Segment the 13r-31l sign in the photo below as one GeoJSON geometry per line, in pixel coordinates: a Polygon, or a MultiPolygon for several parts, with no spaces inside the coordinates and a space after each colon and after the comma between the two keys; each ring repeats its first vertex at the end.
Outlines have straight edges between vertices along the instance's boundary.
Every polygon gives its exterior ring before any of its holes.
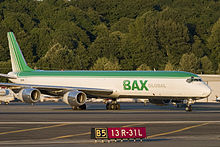
{"type": "Polygon", "coordinates": [[[146,138],[146,128],[144,127],[119,127],[115,128],[92,128],[91,133],[91,138],[94,139],[118,139],[122,138],[120,139],[129,138],[146,138]]]}

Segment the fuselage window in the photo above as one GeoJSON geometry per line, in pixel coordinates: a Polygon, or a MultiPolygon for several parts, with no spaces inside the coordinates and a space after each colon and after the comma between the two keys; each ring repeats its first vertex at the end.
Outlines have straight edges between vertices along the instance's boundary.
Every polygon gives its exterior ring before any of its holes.
{"type": "Polygon", "coordinates": [[[187,78],[186,82],[190,83],[194,81],[198,82],[203,81],[199,78],[196,78],[192,77],[188,79],[187,78]]]}

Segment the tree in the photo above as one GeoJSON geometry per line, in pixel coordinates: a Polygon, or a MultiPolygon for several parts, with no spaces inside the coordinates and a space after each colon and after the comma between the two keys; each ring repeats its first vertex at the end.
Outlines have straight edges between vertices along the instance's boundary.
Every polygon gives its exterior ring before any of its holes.
{"type": "Polygon", "coordinates": [[[168,60],[171,64],[175,66],[178,65],[180,59],[182,54],[189,52],[191,50],[189,42],[190,38],[189,39],[189,34],[188,29],[184,24],[173,21],[175,20],[167,19],[169,20],[158,19],[160,20],[156,20],[156,29],[158,33],[157,35],[158,37],[157,42],[159,42],[160,48],[161,50],[167,54],[168,60]]]}
{"type": "Polygon", "coordinates": [[[80,70],[87,69],[88,69],[88,68],[90,65],[90,58],[88,56],[88,51],[80,41],[78,45],[78,46],[74,53],[75,58],[74,59],[74,69],[80,70]]]}
{"type": "Polygon", "coordinates": [[[213,71],[212,63],[207,56],[203,56],[205,57],[201,58],[202,71],[205,73],[212,73],[213,71]]]}
{"type": "Polygon", "coordinates": [[[187,52],[185,55],[184,53],[180,60],[180,70],[191,72],[196,73],[199,67],[199,61],[197,57],[192,53],[188,54],[187,52]]]}
{"type": "Polygon", "coordinates": [[[218,67],[217,73],[220,74],[220,64],[219,62],[218,67]]]}
{"type": "Polygon", "coordinates": [[[94,27],[95,29],[95,31],[94,31],[97,36],[101,38],[101,37],[105,37],[109,35],[109,31],[107,27],[104,23],[103,23],[99,25],[94,27]]]}
{"type": "Polygon", "coordinates": [[[208,39],[208,46],[211,50],[212,54],[211,53],[211,58],[214,64],[214,70],[217,70],[218,66],[218,64],[220,61],[220,17],[217,22],[214,24],[212,28],[210,37],[208,39]]]}
{"type": "Polygon", "coordinates": [[[145,64],[142,64],[135,70],[140,71],[150,71],[151,70],[150,67],[145,64]]]}
{"type": "Polygon", "coordinates": [[[192,45],[192,53],[195,53],[193,54],[200,58],[203,56],[204,56],[205,52],[204,51],[204,45],[201,39],[196,35],[192,38],[194,38],[194,43],[192,45]]]}
{"type": "Polygon", "coordinates": [[[59,42],[62,46],[66,46],[70,49],[74,49],[78,47],[77,46],[78,42],[82,42],[85,46],[89,46],[90,42],[89,36],[86,33],[86,31],[77,26],[74,22],[68,21],[57,21],[55,25],[56,31],[52,32],[51,36],[52,36],[55,41],[59,42]]]}
{"type": "Polygon", "coordinates": [[[168,71],[173,71],[174,70],[174,66],[169,62],[165,65],[165,69],[163,70],[168,71]]]}
{"type": "Polygon", "coordinates": [[[31,36],[28,36],[26,41],[25,44],[31,43],[31,45],[27,45],[32,48],[33,52],[33,55],[37,56],[37,60],[35,62],[39,60],[39,58],[44,57],[47,52],[49,48],[50,43],[52,40],[52,35],[51,37],[52,30],[49,28],[35,28],[31,30],[30,35],[31,36]]]}
{"type": "Polygon", "coordinates": [[[132,0],[105,0],[82,0],[78,1],[54,0],[46,0],[39,2],[34,0],[28,1],[22,0],[10,1],[2,0],[0,3],[0,30],[1,34],[0,43],[0,61],[6,61],[10,59],[9,54],[7,36],[8,31],[14,32],[22,50],[27,62],[33,65],[43,58],[48,51],[54,44],[59,43],[61,47],[67,49],[72,52],[74,66],[69,62],[71,68],[76,69],[88,69],[95,63],[98,58],[105,57],[110,60],[114,56],[123,70],[135,70],[142,64],[146,64],[152,69],[166,69],[168,61],[174,68],[178,67],[182,55],[188,53],[193,53],[199,60],[206,55],[212,63],[213,72],[217,71],[220,60],[220,19],[219,17],[220,11],[219,7],[220,1],[202,1],[202,2],[186,0],[177,0],[173,1],[169,0],[158,1],[152,0],[140,0],[136,1],[132,0]]]}
{"type": "MultiPolygon", "coordinates": [[[[7,74],[8,73],[12,70],[11,65],[11,64],[10,60],[6,61],[0,61],[0,69],[1,73],[7,74]]],[[[0,81],[3,82],[7,82],[8,80],[6,78],[0,77],[0,81]]]]}
{"type": "Polygon", "coordinates": [[[89,57],[91,58],[91,62],[93,63],[100,57],[105,57],[109,59],[113,57],[117,59],[117,60],[121,60],[120,59],[122,55],[120,54],[121,52],[121,44],[124,37],[124,35],[120,32],[119,31],[110,33],[105,31],[107,34],[104,35],[104,34],[96,38],[96,39],[88,49],[89,53],[89,57]]]}
{"type": "Polygon", "coordinates": [[[119,31],[123,33],[128,33],[129,31],[129,25],[134,22],[134,19],[127,18],[125,17],[121,17],[123,18],[119,18],[121,19],[115,23],[111,26],[111,31],[115,32],[113,31],[119,31]]]}
{"type": "Polygon", "coordinates": [[[160,45],[157,40],[157,28],[156,30],[155,25],[151,20],[154,18],[147,16],[151,14],[151,12],[148,12],[137,18],[136,21],[129,26],[129,32],[130,33],[126,34],[126,40],[122,48],[124,48],[124,56],[128,56],[123,58],[124,61],[119,61],[123,63],[123,69],[126,64],[130,65],[132,69],[136,69],[139,65],[143,64],[147,64],[150,68],[161,69],[165,63],[167,59],[166,59],[165,55],[161,49],[160,50],[160,45]]]}
{"type": "Polygon", "coordinates": [[[46,69],[59,69],[61,70],[72,69],[74,64],[74,56],[72,50],[71,50],[66,47],[62,47],[61,44],[57,43],[54,43],[43,58],[40,59],[37,65],[38,67],[46,69]]]}
{"type": "Polygon", "coordinates": [[[120,70],[120,67],[117,61],[113,62],[109,61],[106,57],[101,57],[103,58],[98,58],[94,65],[92,66],[91,70],[120,70]]]}
{"type": "Polygon", "coordinates": [[[7,48],[3,48],[3,47],[0,43],[0,61],[5,61],[9,59],[9,49],[7,48]]]}

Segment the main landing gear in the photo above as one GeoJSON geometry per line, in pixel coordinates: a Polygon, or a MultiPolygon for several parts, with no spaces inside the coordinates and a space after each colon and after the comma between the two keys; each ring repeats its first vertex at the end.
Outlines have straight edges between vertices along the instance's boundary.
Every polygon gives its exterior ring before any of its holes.
{"type": "Polygon", "coordinates": [[[113,101],[110,103],[108,102],[106,105],[106,109],[109,110],[120,110],[120,104],[118,103],[117,102],[115,98],[111,100],[113,101]]]}
{"type": "Polygon", "coordinates": [[[80,106],[72,106],[72,109],[75,110],[86,110],[86,104],[84,104],[80,106]]]}

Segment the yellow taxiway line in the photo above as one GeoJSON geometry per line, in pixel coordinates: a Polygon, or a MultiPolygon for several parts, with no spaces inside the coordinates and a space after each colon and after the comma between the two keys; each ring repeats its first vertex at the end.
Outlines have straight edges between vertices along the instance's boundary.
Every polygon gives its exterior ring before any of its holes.
{"type": "MultiPolygon", "coordinates": [[[[208,124],[210,123],[201,123],[203,124],[195,125],[191,126],[176,130],[168,132],[157,134],[149,136],[147,137],[149,138],[153,138],[155,137],[167,135],[183,131],[198,127],[203,126],[208,124]]],[[[67,138],[78,136],[89,135],[92,133],[90,132],[85,132],[87,133],[82,133],[71,135],[60,136],[52,138],[49,140],[53,140],[67,138]]],[[[123,127],[137,126],[138,125],[145,124],[143,123],[136,123],[138,124],[134,124],[122,126],[123,127]]]]}
{"type": "Polygon", "coordinates": [[[5,132],[0,133],[0,135],[3,135],[13,133],[17,133],[29,131],[38,130],[50,128],[58,127],[68,125],[70,124],[58,124],[56,125],[49,126],[34,128],[19,130],[5,132]]]}
{"type": "MultiPolygon", "coordinates": [[[[52,138],[49,140],[54,140],[59,139],[68,138],[78,136],[89,135],[92,133],[90,132],[85,132],[87,133],[82,133],[71,135],[60,136],[52,138]]],[[[140,125],[143,123],[136,123],[138,124],[133,124],[122,126],[123,127],[128,127],[133,126],[140,125]]]]}
{"type": "MultiPolygon", "coordinates": [[[[34,128],[19,130],[4,132],[0,132],[0,135],[3,135],[13,133],[27,132],[28,131],[38,130],[57,127],[68,125],[71,125],[69,124],[64,123],[62,124],[58,124],[49,126],[34,128]]],[[[191,126],[176,130],[168,132],[157,134],[149,136],[147,137],[149,138],[153,138],[155,137],[167,135],[183,131],[198,127],[203,126],[208,124],[210,123],[204,123],[200,124],[191,126]]],[[[84,132],[86,133],[82,133],[70,135],[60,136],[52,138],[49,140],[53,140],[67,138],[78,136],[88,135],[92,132],[84,132]]],[[[143,124],[146,124],[144,123],[137,123],[135,124],[125,125],[121,127],[126,127],[135,126],[143,124]]]]}
{"type": "Polygon", "coordinates": [[[198,127],[203,126],[208,124],[210,123],[203,123],[201,124],[192,126],[186,127],[185,128],[172,131],[158,134],[152,135],[147,137],[150,138],[154,138],[155,137],[167,135],[179,132],[187,130],[198,127]]]}
{"type": "Polygon", "coordinates": [[[90,132],[85,132],[87,133],[82,133],[71,135],[60,136],[52,138],[49,139],[52,140],[60,139],[73,137],[86,135],[90,135],[92,133],[90,132]]]}

